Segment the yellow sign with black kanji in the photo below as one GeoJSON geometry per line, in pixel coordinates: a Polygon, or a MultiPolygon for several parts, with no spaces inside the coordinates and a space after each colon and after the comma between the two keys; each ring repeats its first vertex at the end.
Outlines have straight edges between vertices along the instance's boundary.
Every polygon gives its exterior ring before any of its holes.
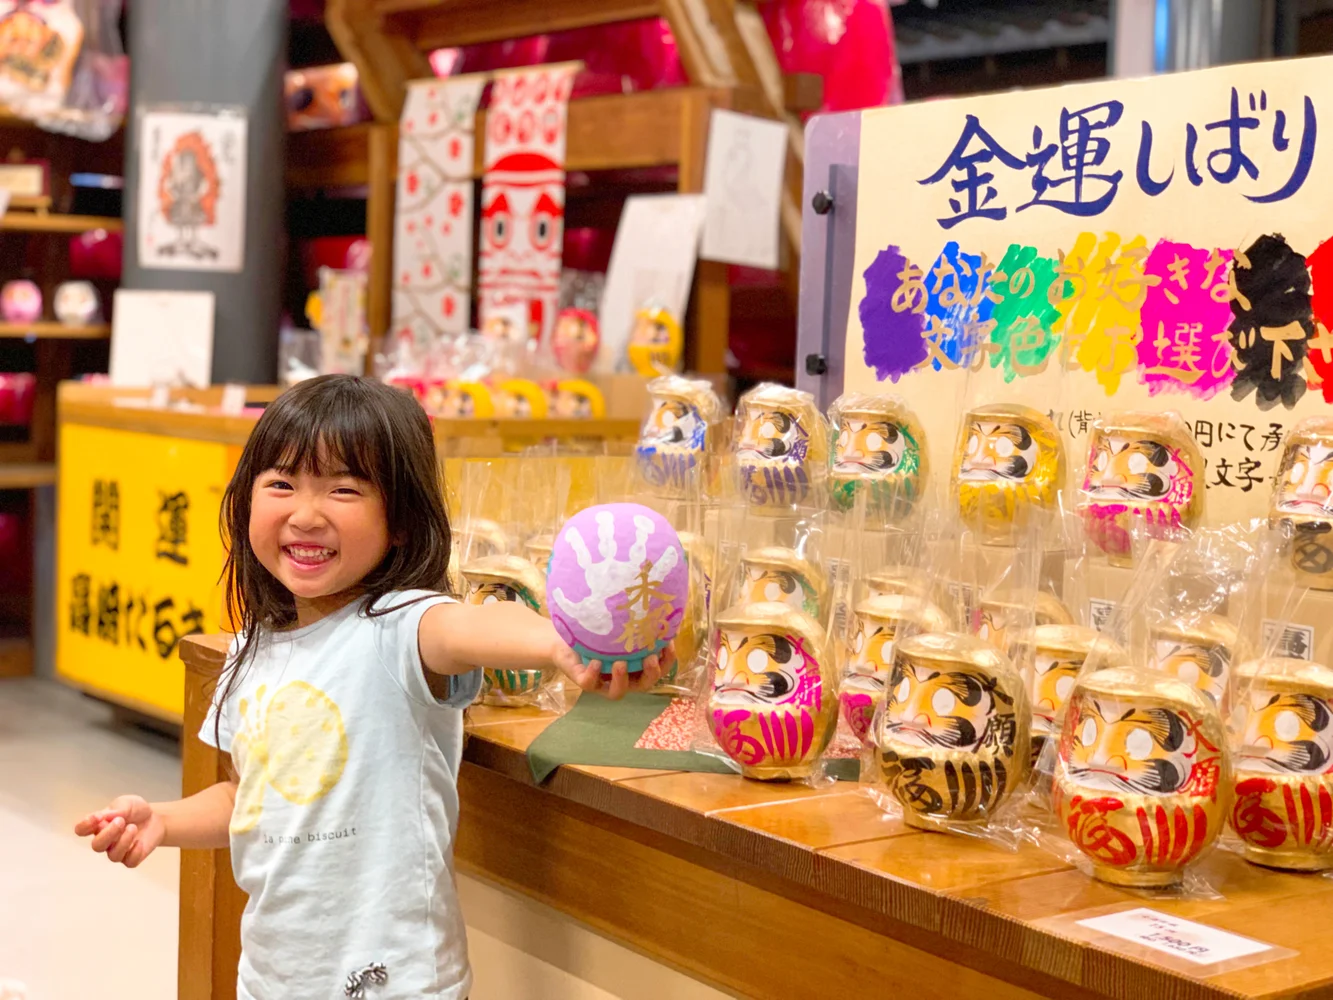
{"type": "Polygon", "coordinates": [[[183,713],[183,666],[176,652],[184,635],[220,631],[223,593],[219,581],[225,555],[218,531],[221,500],[230,472],[227,445],[67,423],[60,430],[56,627],[56,670],[60,677],[99,696],[166,719],[179,720],[183,713]]]}

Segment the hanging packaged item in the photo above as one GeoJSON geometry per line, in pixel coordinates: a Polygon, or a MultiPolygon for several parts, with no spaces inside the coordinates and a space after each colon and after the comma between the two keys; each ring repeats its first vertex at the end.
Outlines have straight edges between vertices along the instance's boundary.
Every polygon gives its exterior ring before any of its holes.
{"type": "Polygon", "coordinates": [[[848,393],[838,398],[828,410],[833,439],[829,479],[831,500],[839,510],[850,510],[859,491],[869,493],[868,514],[874,518],[900,520],[908,516],[923,496],[929,479],[928,448],[924,429],[915,414],[897,396],[848,393]]]}
{"type": "Polygon", "coordinates": [[[670,375],[652,380],[647,387],[650,399],[650,409],[640,432],[635,454],[640,474],[649,490],[659,496],[683,499],[705,492],[721,434],[722,403],[709,382],[670,375]]]}
{"type": "Polygon", "coordinates": [[[18,116],[33,119],[58,112],[64,105],[76,62],[80,54],[84,36],[84,25],[72,2],[65,0],[38,4],[22,0],[0,0],[0,104],[18,116]]]}
{"type": "Polygon", "coordinates": [[[791,507],[819,502],[827,469],[828,437],[824,419],[811,394],[766,382],[747,392],[737,403],[735,449],[739,491],[754,510],[779,513],[791,507]]]}

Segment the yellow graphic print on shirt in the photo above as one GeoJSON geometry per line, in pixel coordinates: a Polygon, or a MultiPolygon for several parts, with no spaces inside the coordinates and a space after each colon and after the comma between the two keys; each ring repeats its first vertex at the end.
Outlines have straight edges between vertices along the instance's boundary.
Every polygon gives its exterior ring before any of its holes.
{"type": "Polygon", "coordinates": [[[326,795],[338,784],[347,762],[348,745],[340,709],[325,693],[303,681],[293,681],[283,686],[266,699],[267,685],[258,687],[253,704],[247,698],[240,701],[241,728],[233,740],[231,754],[240,779],[229,833],[238,834],[253,830],[262,816],[265,787],[270,787],[295,805],[309,805],[326,795]]]}

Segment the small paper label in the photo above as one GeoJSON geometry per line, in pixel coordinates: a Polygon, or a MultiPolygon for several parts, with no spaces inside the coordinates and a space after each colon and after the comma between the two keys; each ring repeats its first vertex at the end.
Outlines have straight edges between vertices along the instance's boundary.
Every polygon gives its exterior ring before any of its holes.
{"type": "Polygon", "coordinates": [[[224,388],[221,403],[221,411],[227,415],[240,415],[244,410],[246,402],[246,386],[239,384],[228,383],[224,388]]]}
{"type": "Polygon", "coordinates": [[[1090,598],[1088,602],[1090,624],[1098,631],[1104,631],[1119,607],[1116,602],[1104,599],[1090,598]]]}
{"type": "Polygon", "coordinates": [[[1273,946],[1201,924],[1167,915],[1145,907],[1113,914],[1079,921],[1080,926],[1153,949],[1201,965],[1211,965],[1270,951],[1273,946]]]}
{"type": "Polygon", "coordinates": [[[1262,626],[1262,638],[1264,649],[1273,648],[1274,655],[1306,660],[1311,660],[1315,637],[1314,628],[1310,626],[1295,625],[1288,623],[1284,624],[1272,619],[1264,619],[1262,626]],[[1272,647],[1274,635],[1280,626],[1283,634],[1277,639],[1276,646],[1272,647]]]}

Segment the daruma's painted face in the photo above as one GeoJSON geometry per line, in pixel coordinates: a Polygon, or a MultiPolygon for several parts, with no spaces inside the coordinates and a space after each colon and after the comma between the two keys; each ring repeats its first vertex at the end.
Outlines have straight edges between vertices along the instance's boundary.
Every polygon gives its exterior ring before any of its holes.
{"type": "Polygon", "coordinates": [[[695,407],[678,399],[663,398],[656,401],[643,432],[642,443],[660,447],[666,446],[680,448],[691,447],[700,419],[695,407]]]}
{"type": "Polygon", "coordinates": [[[1037,465],[1039,446],[1029,429],[1021,423],[1010,421],[1000,422],[984,420],[971,421],[959,472],[959,480],[967,482],[1005,481],[1024,482],[1037,465]]]}
{"type": "Polygon", "coordinates": [[[987,738],[996,710],[993,679],[984,674],[967,670],[940,671],[929,665],[920,665],[900,655],[892,670],[883,726],[885,736],[898,742],[921,747],[976,752],[987,738]]]}
{"type": "Polygon", "coordinates": [[[1223,644],[1207,644],[1166,639],[1158,639],[1155,644],[1154,657],[1154,666],[1196,688],[1215,704],[1220,705],[1226,692],[1230,671],[1231,653],[1223,644]]]}
{"type": "Polygon", "coordinates": [[[1065,765],[1071,779],[1082,786],[1118,793],[1173,794],[1188,782],[1191,769],[1190,757],[1195,751],[1195,739],[1184,719],[1174,711],[1165,707],[1142,708],[1110,699],[1080,697],[1076,705],[1071,706],[1072,720],[1066,723],[1073,737],[1061,751],[1066,754],[1065,765]]]}
{"type": "Polygon", "coordinates": [[[817,665],[809,663],[801,650],[800,641],[795,637],[777,632],[750,633],[724,630],[720,633],[714,689],[714,701],[723,704],[781,704],[799,701],[811,683],[822,684],[817,665]]]}
{"type": "Polygon", "coordinates": [[[1086,490],[1096,499],[1106,501],[1124,500],[1143,501],[1159,501],[1167,499],[1181,471],[1180,464],[1171,448],[1151,438],[1108,435],[1096,438],[1090,453],[1086,490]]]}
{"type": "Polygon", "coordinates": [[[1333,444],[1298,443],[1289,446],[1280,466],[1275,504],[1279,513],[1325,515],[1333,515],[1333,444]]]}
{"type": "Polygon", "coordinates": [[[908,440],[896,424],[887,420],[867,420],[843,417],[835,447],[835,460],[834,471],[840,473],[889,473],[898,469],[908,445],[908,440]]]}
{"type": "Polygon", "coordinates": [[[779,459],[790,458],[800,462],[804,457],[802,446],[807,438],[807,432],[792,414],[783,410],[751,408],[743,425],[739,450],[743,454],[766,459],[779,459]]]}
{"type": "Polygon", "coordinates": [[[847,666],[845,682],[864,690],[871,689],[881,691],[885,689],[892,673],[893,644],[900,624],[891,620],[874,620],[857,616],[857,625],[850,644],[851,656],[847,666]]]}
{"type": "Polygon", "coordinates": [[[482,605],[503,602],[515,602],[522,603],[536,610],[540,604],[525,588],[514,584],[497,581],[489,581],[469,585],[465,603],[476,605],[482,605]]]}
{"type": "Polygon", "coordinates": [[[1064,706],[1073,690],[1082,661],[1048,653],[1036,652],[1032,680],[1032,701],[1034,718],[1038,724],[1036,728],[1048,735],[1060,710],[1064,706]]]}
{"type": "Polygon", "coordinates": [[[1309,694],[1294,692],[1277,693],[1265,687],[1261,679],[1251,691],[1245,710],[1242,744],[1237,762],[1237,770],[1284,774],[1318,774],[1333,770],[1333,706],[1325,699],[1309,694]]]}
{"type": "Polygon", "coordinates": [[[751,566],[746,566],[742,589],[741,603],[774,602],[783,603],[797,611],[805,611],[817,597],[812,587],[796,573],[781,570],[751,566]]]}

